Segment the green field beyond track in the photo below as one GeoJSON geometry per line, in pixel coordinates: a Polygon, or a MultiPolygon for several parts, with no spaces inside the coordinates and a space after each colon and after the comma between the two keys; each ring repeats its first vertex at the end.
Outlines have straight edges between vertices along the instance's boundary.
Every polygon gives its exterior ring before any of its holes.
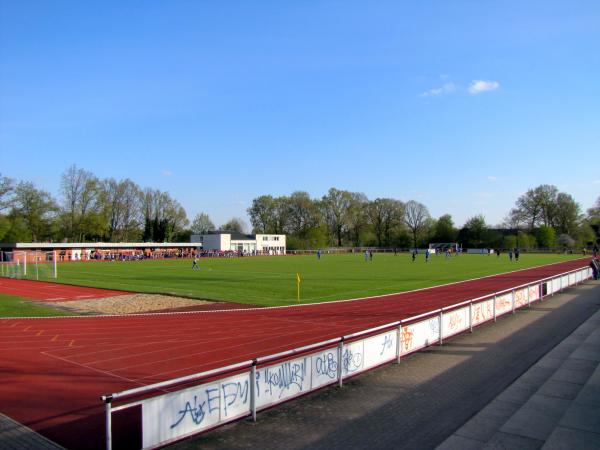
{"type": "Polygon", "coordinates": [[[62,311],[45,305],[18,297],[0,294],[0,317],[43,317],[75,315],[75,313],[62,311]]]}
{"type": "Polygon", "coordinates": [[[191,260],[158,260],[114,262],[63,263],[58,266],[59,282],[80,285],[140,292],[169,294],[203,299],[229,301],[268,306],[296,304],[296,272],[301,274],[301,303],[311,303],[371,296],[405,291],[573,259],[572,255],[522,254],[519,263],[509,262],[507,255],[463,255],[446,259],[443,255],[431,257],[427,264],[421,254],[413,264],[410,255],[403,253],[396,256],[392,254],[374,254],[373,261],[365,262],[363,254],[323,255],[320,261],[314,256],[253,257],[212,259],[200,258],[200,270],[191,270],[191,260]]]}

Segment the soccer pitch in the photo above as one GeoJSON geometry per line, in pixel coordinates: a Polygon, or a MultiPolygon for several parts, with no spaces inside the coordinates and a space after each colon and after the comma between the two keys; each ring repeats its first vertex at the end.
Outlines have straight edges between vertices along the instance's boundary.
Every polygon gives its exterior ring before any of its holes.
{"type": "Polygon", "coordinates": [[[373,261],[365,261],[363,254],[323,255],[320,261],[314,256],[250,257],[236,258],[200,258],[199,270],[192,270],[192,260],[156,260],[117,262],[61,263],[58,269],[58,282],[78,285],[148,293],[159,293],[211,300],[229,301],[266,306],[297,304],[296,273],[301,275],[301,303],[312,303],[373,296],[417,289],[573,259],[577,255],[533,254],[522,254],[519,262],[510,262],[507,255],[464,255],[447,258],[443,255],[431,256],[427,264],[420,254],[414,264],[407,253],[397,254],[374,254],[373,261]]]}

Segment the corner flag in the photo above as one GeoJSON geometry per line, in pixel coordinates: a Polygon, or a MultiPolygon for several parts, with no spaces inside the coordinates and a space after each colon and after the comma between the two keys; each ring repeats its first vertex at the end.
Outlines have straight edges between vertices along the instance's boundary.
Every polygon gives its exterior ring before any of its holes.
{"type": "Polygon", "coordinates": [[[297,282],[297,298],[298,304],[300,301],[300,289],[301,279],[299,273],[296,274],[297,282]]]}

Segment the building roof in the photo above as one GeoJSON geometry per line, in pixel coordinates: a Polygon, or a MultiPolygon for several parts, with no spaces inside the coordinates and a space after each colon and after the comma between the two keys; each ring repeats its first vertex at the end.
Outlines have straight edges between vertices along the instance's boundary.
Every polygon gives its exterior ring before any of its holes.
{"type": "Polygon", "coordinates": [[[241,232],[231,231],[224,231],[221,230],[217,231],[210,231],[206,234],[211,235],[219,235],[226,234],[230,235],[230,239],[233,240],[254,240],[256,239],[256,235],[240,233],[241,232]]]}

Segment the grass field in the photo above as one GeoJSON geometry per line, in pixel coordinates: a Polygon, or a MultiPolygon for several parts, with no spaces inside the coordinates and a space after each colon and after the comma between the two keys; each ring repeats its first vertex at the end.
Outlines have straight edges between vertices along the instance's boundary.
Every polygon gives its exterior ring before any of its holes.
{"type": "Polygon", "coordinates": [[[34,303],[29,300],[23,299],[18,297],[0,294],[0,317],[42,317],[59,316],[74,315],[74,313],[62,311],[49,307],[34,303]]]}
{"type": "Polygon", "coordinates": [[[510,262],[505,254],[500,257],[483,255],[463,255],[447,259],[443,256],[432,256],[426,265],[423,254],[413,263],[408,254],[375,254],[373,260],[365,263],[363,255],[356,254],[323,255],[319,262],[314,256],[260,257],[209,259],[200,259],[200,270],[192,270],[190,260],[155,260],[120,262],[64,263],[59,265],[59,282],[79,285],[139,292],[171,294],[201,299],[228,301],[267,306],[296,304],[296,273],[301,273],[301,303],[310,303],[364,297],[405,291],[573,259],[571,255],[522,254],[519,263],[510,262]]]}

